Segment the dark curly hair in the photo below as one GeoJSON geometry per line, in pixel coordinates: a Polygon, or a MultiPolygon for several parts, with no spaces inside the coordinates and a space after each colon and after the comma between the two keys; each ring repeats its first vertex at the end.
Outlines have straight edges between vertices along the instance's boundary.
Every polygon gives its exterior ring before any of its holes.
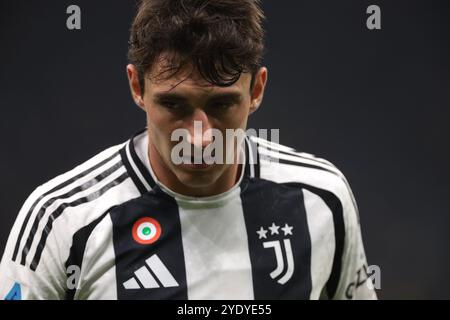
{"type": "Polygon", "coordinates": [[[236,82],[243,72],[250,72],[252,76],[252,87],[255,74],[260,69],[264,46],[264,31],[262,25],[264,15],[261,9],[259,0],[141,0],[138,7],[137,13],[132,24],[129,44],[128,59],[137,69],[142,95],[144,90],[144,80],[146,75],[151,73],[156,62],[164,55],[164,62],[162,71],[155,76],[159,79],[167,79],[175,75],[186,66],[191,66],[210,84],[220,86],[229,86],[236,82]]]}

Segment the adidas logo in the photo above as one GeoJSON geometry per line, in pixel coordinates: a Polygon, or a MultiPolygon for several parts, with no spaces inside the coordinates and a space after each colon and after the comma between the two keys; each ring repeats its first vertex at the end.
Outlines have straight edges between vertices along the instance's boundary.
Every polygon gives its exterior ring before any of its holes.
{"type": "Polygon", "coordinates": [[[126,290],[139,289],[143,288],[148,289],[152,289],[161,287],[160,284],[164,287],[176,287],[180,285],[178,283],[160,259],[156,254],[155,254],[146,260],[146,264],[134,272],[135,277],[132,277],[123,283],[123,285],[126,290]],[[140,285],[136,279],[136,278],[140,281],[140,285]],[[159,283],[155,280],[157,279],[159,283]]]}

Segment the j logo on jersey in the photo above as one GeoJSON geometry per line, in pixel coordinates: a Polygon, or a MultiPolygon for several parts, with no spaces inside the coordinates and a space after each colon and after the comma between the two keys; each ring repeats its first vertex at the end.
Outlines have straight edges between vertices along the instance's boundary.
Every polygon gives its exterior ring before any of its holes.
{"type": "Polygon", "coordinates": [[[270,273],[270,277],[274,279],[278,278],[277,282],[282,285],[288,282],[291,278],[294,272],[294,259],[290,239],[286,237],[289,235],[293,235],[293,227],[288,225],[287,222],[282,228],[274,223],[266,229],[262,226],[256,231],[261,241],[264,248],[267,249],[273,248],[276,260],[276,268],[270,273]],[[279,238],[280,236],[284,239],[268,240],[271,238],[279,238]],[[283,275],[282,274],[285,268],[285,263],[287,267],[283,275]],[[283,258],[286,257],[286,263],[283,258]],[[281,229],[282,233],[278,230],[281,229]],[[264,241],[265,239],[269,241],[264,241]]]}
{"type": "Polygon", "coordinates": [[[135,241],[141,244],[146,245],[151,244],[157,241],[161,234],[161,227],[158,221],[152,218],[148,217],[143,217],[134,223],[132,230],[132,234],[135,241]]]}

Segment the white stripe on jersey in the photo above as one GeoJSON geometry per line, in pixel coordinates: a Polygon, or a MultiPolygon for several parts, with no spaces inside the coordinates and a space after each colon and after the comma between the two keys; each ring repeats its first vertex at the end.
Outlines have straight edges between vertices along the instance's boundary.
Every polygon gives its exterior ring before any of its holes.
{"type": "Polygon", "coordinates": [[[113,243],[112,221],[108,213],[103,220],[95,227],[86,243],[86,248],[84,252],[80,277],[80,290],[76,291],[74,299],[87,300],[85,299],[98,300],[113,300],[117,299],[116,275],[115,262],[115,255],[113,243]]]}
{"type": "Polygon", "coordinates": [[[201,201],[197,204],[178,202],[182,234],[182,238],[186,270],[188,299],[254,299],[253,284],[246,226],[240,196],[240,188],[236,188],[225,198],[221,206],[212,210],[208,206],[208,202],[201,201]]]}
{"type": "Polygon", "coordinates": [[[142,266],[137,270],[134,273],[139,281],[143,286],[143,288],[148,289],[152,289],[161,287],[159,285],[155,279],[151,274],[146,266],[142,266]]]}
{"type": "Polygon", "coordinates": [[[141,288],[139,284],[137,282],[135,278],[130,278],[130,279],[123,283],[124,288],[128,290],[133,289],[139,289],[141,288]]]}
{"type": "Polygon", "coordinates": [[[320,298],[321,290],[325,285],[331,273],[335,251],[335,237],[333,219],[333,214],[322,198],[311,192],[305,189],[302,189],[304,200],[304,205],[306,210],[308,226],[311,240],[311,270],[315,272],[311,272],[312,288],[310,295],[310,299],[314,300],[320,298]]]}
{"type": "Polygon", "coordinates": [[[154,255],[147,259],[146,262],[148,266],[152,271],[164,287],[175,287],[179,286],[179,285],[173,276],[170,272],[165,266],[156,254],[154,254],[154,255]]]}

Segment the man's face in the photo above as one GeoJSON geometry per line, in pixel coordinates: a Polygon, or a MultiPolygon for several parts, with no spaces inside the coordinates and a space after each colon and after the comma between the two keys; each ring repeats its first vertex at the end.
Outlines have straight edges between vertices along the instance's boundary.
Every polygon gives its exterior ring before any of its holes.
{"type": "MultiPolygon", "coordinates": [[[[266,73],[265,68],[261,68],[264,75],[258,74],[255,80],[254,90],[250,91],[251,74],[247,73],[242,74],[238,81],[229,87],[212,86],[195,73],[181,72],[168,80],[155,80],[151,77],[147,77],[145,81],[145,92],[139,104],[146,111],[149,139],[149,151],[151,159],[157,161],[169,174],[171,179],[175,179],[185,187],[195,189],[202,189],[212,187],[233,165],[224,161],[210,165],[181,164],[175,165],[172,159],[172,150],[180,141],[171,141],[172,133],[177,129],[184,129],[188,132],[191,139],[188,140],[192,147],[203,149],[213,142],[212,136],[204,133],[209,129],[216,129],[222,133],[223,139],[223,152],[224,156],[231,151],[232,147],[227,148],[227,143],[225,143],[226,129],[246,129],[249,114],[256,110],[261,101],[265,82],[266,73]],[[194,121],[201,125],[202,129],[201,135],[194,135],[194,121]]],[[[128,71],[133,92],[133,87],[131,83],[130,70],[128,71]]],[[[237,155],[237,148],[232,151],[237,155]]],[[[158,73],[158,65],[154,70],[158,73]]]]}

